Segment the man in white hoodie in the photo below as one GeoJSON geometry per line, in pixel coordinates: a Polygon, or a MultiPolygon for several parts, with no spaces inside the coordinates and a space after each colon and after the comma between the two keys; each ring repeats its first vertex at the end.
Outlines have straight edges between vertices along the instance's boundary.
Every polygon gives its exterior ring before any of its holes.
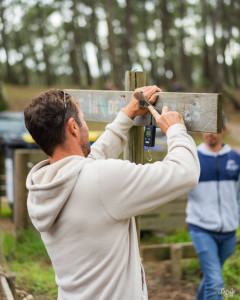
{"type": "MultiPolygon", "coordinates": [[[[167,136],[168,154],[162,162],[143,165],[117,159],[124,147],[128,130],[132,127],[134,116],[145,113],[147,109],[139,109],[137,100],[133,97],[127,106],[120,111],[113,123],[109,124],[101,137],[89,149],[88,129],[77,101],[60,90],[53,89],[45,92],[34,98],[24,112],[26,126],[37,143],[48,155],[49,159],[38,164],[30,171],[27,180],[27,186],[29,193],[27,205],[30,217],[34,225],[40,233],[50,257],[55,271],[58,288],[58,300],[134,300],[147,299],[147,291],[144,272],[140,258],[134,216],[142,214],[183,194],[197,184],[200,170],[195,143],[187,133],[183,120],[179,113],[170,111],[164,106],[161,116],[152,108],[150,108],[160,127],[167,136]]],[[[139,88],[151,104],[156,101],[159,88],[155,86],[139,88]]]]}

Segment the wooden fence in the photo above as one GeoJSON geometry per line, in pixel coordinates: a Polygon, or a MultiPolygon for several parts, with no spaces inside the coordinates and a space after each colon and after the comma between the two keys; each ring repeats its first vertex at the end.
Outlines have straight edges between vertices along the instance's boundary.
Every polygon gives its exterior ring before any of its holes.
{"type": "Polygon", "coordinates": [[[9,300],[15,300],[17,299],[16,292],[16,285],[15,280],[16,282],[16,277],[14,273],[6,273],[0,272],[0,299],[9,300]]]}
{"type": "Polygon", "coordinates": [[[185,214],[185,210],[187,202],[187,195],[183,195],[175,200],[158,207],[155,209],[141,216],[141,230],[150,230],[163,233],[168,233],[178,228],[186,226],[185,219],[186,215],[185,214]]]}
{"type": "Polygon", "coordinates": [[[6,191],[4,190],[6,190],[5,181],[5,170],[4,157],[5,159],[4,155],[4,152],[0,150],[0,197],[3,196],[5,196],[6,191]]]}
{"type": "Polygon", "coordinates": [[[26,201],[27,200],[27,196],[26,179],[29,172],[32,167],[39,162],[47,158],[46,154],[42,150],[38,149],[15,149],[14,159],[15,163],[14,172],[14,180],[15,184],[14,197],[14,226],[16,231],[27,227],[28,223],[28,217],[26,201]]]}

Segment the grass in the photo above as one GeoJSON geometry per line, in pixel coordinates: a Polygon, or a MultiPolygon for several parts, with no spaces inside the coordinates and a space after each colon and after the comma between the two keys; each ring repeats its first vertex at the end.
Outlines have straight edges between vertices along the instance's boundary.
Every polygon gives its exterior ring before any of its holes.
{"type": "Polygon", "coordinates": [[[158,236],[156,235],[151,231],[144,232],[141,239],[141,243],[150,245],[153,244],[165,244],[178,243],[191,242],[191,239],[189,234],[186,228],[185,227],[183,228],[179,228],[173,231],[169,234],[165,234],[161,236],[158,236]]]}
{"type": "Polygon", "coordinates": [[[9,202],[3,201],[1,201],[0,204],[0,217],[11,217],[12,215],[12,211],[8,203],[9,202]]]}
{"type": "Polygon", "coordinates": [[[4,256],[4,267],[5,271],[15,272],[17,276],[16,280],[18,287],[34,295],[34,299],[42,299],[51,300],[57,298],[57,288],[55,282],[55,275],[51,263],[44,245],[39,235],[31,229],[22,231],[15,235],[3,233],[1,239],[4,256]]]}

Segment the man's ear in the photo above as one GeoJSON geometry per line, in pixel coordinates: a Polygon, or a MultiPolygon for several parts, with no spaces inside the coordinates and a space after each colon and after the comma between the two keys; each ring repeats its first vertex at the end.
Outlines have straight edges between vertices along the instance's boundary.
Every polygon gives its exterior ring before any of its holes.
{"type": "Polygon", "coordinates": [[[71,134],[76,135],[78,131],[78,125],[75,120],[74,118],[70,118],[69,120],[68,118],[67,125],[66,123],[68,130],[69,130],[71,134]]]}

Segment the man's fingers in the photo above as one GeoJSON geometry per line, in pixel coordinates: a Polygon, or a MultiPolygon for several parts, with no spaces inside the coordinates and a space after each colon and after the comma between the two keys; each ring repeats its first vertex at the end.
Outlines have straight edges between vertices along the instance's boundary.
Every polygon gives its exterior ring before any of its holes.
{"type": "Polygon", "coordinates": [[[145,92],[144,91],[144,96],[149,100],[153,94],[157,92],[161,92],[161,90],[156,86],[152,86],[150,89],[145,92]]]}
{"type": "MultiPolygon", "coordinates": [[[[149,111],[151,112],[155,119],[159,118],[161,116],[153,106],[148,106],[149,111]]],[[[170,111],[169,107],[168,106],[164,106],[162,109],[162,114],[164,114],[170,111]]]]}
{"type": "Polygon", "coordinates": [[[145,93],[153,87],[151,86],[143,86],[145,87],[141,87],[134,90],[137,92],[143,91],[141,92],[145,93]]]}
{"type": "Polygon", "coordinates": [[[144,95],[147,99],[149,99],[153,93],[160,92],[161,92],[161,89],[155,85],[153,86],[146,86],[135,89],[137,90],[134,91],[138,92],[142,91],[144,95]]]}
{"type": "Polygon", "coordinates": [[[160,115],[157,111],[153,106],[148,106],[149,111],[150,111],[155,119],[158,119],[156,118],[160,117],[160,115]]]}
{"type": "Polygon", "coordinates": [[[158,94],[153,94],[148,102],[151,104],[154,104],[156,101],[158,97],[158,94]]]}
{"type": "Polygon", "coordinates": [[[168,106],[164,106],[162,109],[162,114],[164,114],[170,111],[170,110],[168,106]]]}

